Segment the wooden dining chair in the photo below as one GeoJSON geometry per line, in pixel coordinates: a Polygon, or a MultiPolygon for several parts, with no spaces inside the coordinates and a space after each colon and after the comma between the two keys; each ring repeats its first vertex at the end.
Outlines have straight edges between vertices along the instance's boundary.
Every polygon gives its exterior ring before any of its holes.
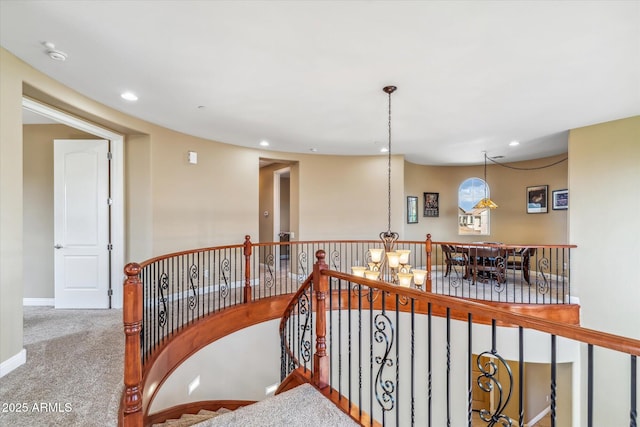
{"type": "Polygon", "coordinates": [[[469,258],[464,248],[443,244],[442,246],[442,250],[445,255],[446,270],[445,271],[444,277],[446,277],[451,273],[452,267],[459,266],[463,268],[463,278],[466,279],[469,277],[469,258]]]}
{"type": "Polygon", "coordinates": [[[524,247],[512,251],[510,250],[508,254],[507,261],[507,268],[509,269],[522,270],[522,275],[527,284],[530,285],[530,260],[534,257],[536,252],[536,248],[524,247]]]}
{"type": "Polygon", "coordinates": [[[469,247],[469,267],[473,276],[473,282],[475,283],[479,277],[485,282],[495,278],[500,283],[506,282],[506,271],[505,254],[504,250],[498,247],[478,247],[469,247]]]}

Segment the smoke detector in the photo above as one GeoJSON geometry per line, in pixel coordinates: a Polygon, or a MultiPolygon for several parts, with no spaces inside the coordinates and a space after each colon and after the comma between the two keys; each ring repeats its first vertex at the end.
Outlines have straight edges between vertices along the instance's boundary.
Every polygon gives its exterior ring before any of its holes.
{"type": "Polygon", "coordinates": [[[66,53],[56,49],[54,44],[50,42],[44,42],[43,45],[47,48],[46,52],[49,57],[54,60],[59,61],[64,61],[66,60],[68,56],[66,53]]]}

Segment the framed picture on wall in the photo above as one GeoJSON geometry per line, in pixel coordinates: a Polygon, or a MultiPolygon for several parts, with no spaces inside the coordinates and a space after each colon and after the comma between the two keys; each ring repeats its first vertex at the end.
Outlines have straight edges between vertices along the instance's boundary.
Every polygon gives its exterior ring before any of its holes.
{"type": "Polygon", "coordinates": [[[568,209],[568,189],[563,189],[561,190],[556,190],[552,192],[552,210],[564,210],[568,209]]]}
{"type": "Polygon", "coordinates": [[[424,192],[424,206],[423,217],[439,217],[439,193],[429,192],[424,192]]]}
{"type": "Polygon", "coordinates": [[[407,223],[411,224],[414,223],[418,223],[418,196],[407,196],[407,223]]]}
{"type": "Polygon", "coordinates": [[[526,193],[527,213],[548,213],[548,185],[540,185],[538,186],[532,186],[526,188],[526,193]]]}

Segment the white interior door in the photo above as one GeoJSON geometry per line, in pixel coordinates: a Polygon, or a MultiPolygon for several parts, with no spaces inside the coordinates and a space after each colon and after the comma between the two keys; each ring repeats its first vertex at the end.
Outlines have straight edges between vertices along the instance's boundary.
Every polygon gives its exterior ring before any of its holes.
{"type": "Polygon", "coordinates": [[[54,140],[54,228],[55,308],[109,308],[109,207],[108,203],[109,185],[108,140],[54,140]]]}

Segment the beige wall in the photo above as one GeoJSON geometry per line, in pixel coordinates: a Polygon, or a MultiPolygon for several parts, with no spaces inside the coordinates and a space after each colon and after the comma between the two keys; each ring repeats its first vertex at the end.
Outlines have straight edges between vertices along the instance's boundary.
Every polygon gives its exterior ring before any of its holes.
{"type": "Polygon", "coordinates": [[[23,287],[23,203],[22,180],[23,157],[22,142],[22,80],[13,63],[13,57],[4,50],[0,48],[0,138],[0,364],[18,356],[22,350],[23,313],[22,309],[23,287]]]}
{"type": "MultiPolygon", "coordinates": [[[[487,179],[491,192],[491,199],[498,204],[499,208],[491,212],[491,236],[482,236],[481,240],[498,241],[513,244],[526,243],[549,244],[561,244],[568,243],[567,228],[567,210],[551,210],[551,195],[553,190],[568,188],[568,162],[565,161],[557,165],[539,170],[525,171],[511,169],[496,165],[487,165],[487,179]],[[548,185],[549,212],[545,214],[527,214],[525,202],[526,186],[548,185]]],[[[417,196],[419,200],[419,211],[418,224],[405,224],[405,235],[408,239],[423,240],[428,232],[434,241],[455,241],[468,242],[480,240],[478,236],[459,236],[457,224],[458,200],[458,188],[465,179],[472,177],[483,178],[484,166],[453,167],[417,165],[407,162],[405,166],[405,196],[417,196]],[[424,192],[439,192],[440,216],[436,218],[422,216],[424,192]]],[[[533,168],[552,164],[568,156],[562,155],[528,162],[505,163],[509,166],[521,168],[533,168]]]]}
{"type": "MultiPolygon", "coordinates": [[[[300,239],[306,240],[339,239],[377,239],[379,233],[387,230],[388,222],[388,206],[387,156],[350,157],[301,155],[299,164],[300,174],[300,239]]],[[[392,195],[391,230],[400,233],[400,239],[404,239],[404,199],[403,195],[404,163],[402,156],[392,156],[392,195]]]]}
{"type": "Polygon", "coordinates": [[[154,129],[151,139],[152,212],[153,216],[153,251],[155,255],[181,250],[225,244],[243,243],[245,234],[258,236],[258,202],[259,160],[257,151],[204,140],[162,129],[154,129]],[[198,151],[198,164],[192,165],[187,162],[187,151],[198,151]]]}
{"type": "MultiPolygon", "coordinates": [[[[575,284],[581,303],[581,322],[586,327],[640,339],[640,286],[637,269],[640,264],[640,234],[635,227],[634,219],[640,209],[640,116],[572,130],[569,138],[570,238],[579,248],[572,259],[572,286],[575,284]]],[[[612,372],[597,368],[603,366],[630,366],[629,358],[602,351],[595,351],[595,399],[608,404],[609,412],[595,414],[594,425],[628,425],[629,396],[628,387],[621,388],[618,384],[629,384],[629,373],[614,376],[612,372]]],[[[584,369],[582,381],[586,383],[584,369]]]]}
{"type": "Polygon", "coordinates": [[[26,263],[23,270],[24,284],[23,298],[54,298],[54,264],[53,260],[54,228],[53,215],[54,211],[53,186],[53,139],[95,139],[96,137],[63,125],[53,124],[46,125],[23,125],[23,205],[24,253],[37,262],[26,263]]]}

